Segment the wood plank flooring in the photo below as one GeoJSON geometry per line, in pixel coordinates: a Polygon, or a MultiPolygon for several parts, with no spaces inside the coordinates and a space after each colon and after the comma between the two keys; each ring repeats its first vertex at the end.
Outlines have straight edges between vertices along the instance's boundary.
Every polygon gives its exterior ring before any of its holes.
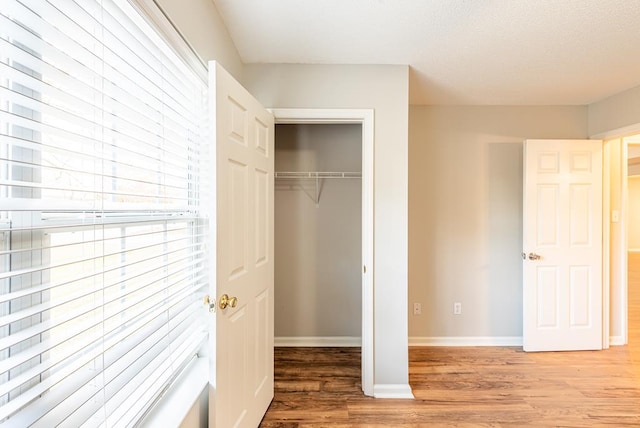
{"type": "Polygon", "coordinates": [[[512,427],[517,426],[552,427],[640,426],[640,253],[631,253],[629,260],[629,345],[594,352],[524,353],[520,348],[500,347],[413,347],[409,349],[410,367],[410,381],[416,400],[389,400],[364,397],[360,389],[360,350],[356,348],[275,348],[275,397],[261,424],[263,428],[346,427],[512,427]]]}

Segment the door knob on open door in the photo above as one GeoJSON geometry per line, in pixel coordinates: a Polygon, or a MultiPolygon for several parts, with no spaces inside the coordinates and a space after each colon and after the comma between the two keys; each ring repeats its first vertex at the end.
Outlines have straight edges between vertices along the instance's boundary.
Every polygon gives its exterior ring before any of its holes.
{"type": "Polygon", "coordinates": [[[541,256],[535,253],[529,253],[528,255],[528,259],[531,260],[540,260],[541,258],[541,256]]]}
{"type": "Polygon", "coordinates": [[[226,294],[223,294],[219,299],[219,305],[220,309],[224,309],[230,306],[234,309],[237,305],[237,298],[235,297],[230,297],[226,294]]]}

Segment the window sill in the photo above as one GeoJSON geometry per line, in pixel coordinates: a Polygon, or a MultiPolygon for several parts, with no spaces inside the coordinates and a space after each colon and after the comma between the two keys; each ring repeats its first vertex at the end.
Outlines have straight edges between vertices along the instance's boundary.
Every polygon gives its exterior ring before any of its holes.
{"type": "Polygon", "coordinates": [[[208,358],[201,357],[194,360],[185,370],[183,376],[172,385],[165,395],[142,422],[141,426],[148,428],[161,426],[166,427],[179,427],[194,405],[198,402],[199,398],[207,386],[209,377],[208,358]]]}

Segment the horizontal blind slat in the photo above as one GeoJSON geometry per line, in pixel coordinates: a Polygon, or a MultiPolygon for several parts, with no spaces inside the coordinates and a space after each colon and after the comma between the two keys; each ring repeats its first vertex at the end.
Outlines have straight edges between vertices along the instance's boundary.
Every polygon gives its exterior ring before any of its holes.
{"type": "MultiPolygon", "coordinates": [[[[0,232],[13,232],[36,231],[47,233],[54,233],[64,231],[70,232],[86,230],[86,228],[107,230],[111,228],[160,224],[182,223],[187,222],[195,228],[204,229],[203,225],[198,223],[203,220],[193,212],[169,210],[165,211],[158,210],[138,213],[113,211],[109,212],[101,211],[91,212],[66,210],[67,217],[61,218],[43,218],[42,222],[28,227],[11,227],[11,223],[5,224],[0,223],[0,232]]],[[[128,236],[139,236],[139,234],[132,234],[128,236]]],[[[44,247],[36,247],[40,250],[44,247]]],[[[28,250],[20,249],[16,251],[28,250]]]]}
{"type": "MultiPolygon", "coordinates": [[[[42,190],[68,192],[72,192],[91,195],[108,195],[112,197],[133,197],[151,199],[158,201],[167,201],[164,203],[179,202],[183,203],[189,200],[188,195],[182,196],[157,194],[151,193],[119,191],[101,191],[100,189],[92,188],[67,187],[60,185],[53,185],[46,183],[36,183],[28,181],[0,180],[0,186],[6,186],[16,188],[37,189],[42,190]]],[[[162,188],[171,190],[171,186],[164,186],[163,184],[162,188]]],[[[159,183],[152,183],[153,186],[159,186],[159,183]]],[[[179,190],[185,190],[187,189],[173,188],[179,190]]],[[[139,181],[138,184],[146,184],[139,181]]]]}

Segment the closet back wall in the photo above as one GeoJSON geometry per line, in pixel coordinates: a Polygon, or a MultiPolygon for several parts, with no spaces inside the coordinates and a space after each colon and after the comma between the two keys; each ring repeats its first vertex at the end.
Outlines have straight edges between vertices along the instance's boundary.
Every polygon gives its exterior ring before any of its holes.
{"type": "MultiPolygon", "coordinates": [[[[275,188],[275,328],[276,344],[287,341],[304,344],[320,344],[359,340],[361,335],[361,179],[319,179],[320,194],[317,206],[315,180],[288,179],[284,180],[276,179],[275,188]]],[[[361,158],[362,130],[360,124],[310,124],[290,125],[280,124],[276,126],[275,145],[275,170],[279,172],[303,171],[338,172],[361,172],[361,158]]]]}

